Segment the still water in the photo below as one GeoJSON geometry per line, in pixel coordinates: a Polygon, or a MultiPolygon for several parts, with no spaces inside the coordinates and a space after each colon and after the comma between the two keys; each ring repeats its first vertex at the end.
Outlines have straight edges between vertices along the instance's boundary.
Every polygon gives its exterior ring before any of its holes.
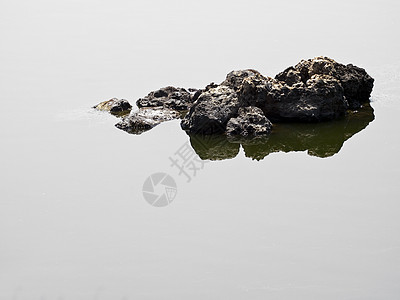
{"type": "Polygon", "coordinates": [[[0,162],[0,299],[77,299],[398,299],[400,295],[399,151],[398,116],[400,112],[400,46],[393,36],[399,26],[399,5],[396,1],[364,2],[362,7],[355,1],[334,1],[328,8],[317,1],[200,1],[41,1],[6,1],[0,4],[1,61],[0,94],[2,108],[0,162]],[[297,124],[279,125],[268,139],[259,144],[228,140],[218,136],[204,140],[185,134],[177,120],[164,123],[141,135],[130,135],[114,127],[116,117],[90,109],[93,105],[113,97],[128,99],[131,103],[151,91],[167,85],[201,88],[212,81],[221,82],[232,69],[253,68],[272,76],[300,60],[325,54],[343,63],[353,63],[365,68],[375,80],[371,106],[363,109],[357,117],[349,115],[346,119],[317,125],[297,124]],[[151,174],[167,173],[176,182],[176,197],[167,207],[150,206],[142,194],[143,184],[151,174]],[[186,175],[172,162],[181,148],[188,146],[194,150],[199,169],[186,175]]]}

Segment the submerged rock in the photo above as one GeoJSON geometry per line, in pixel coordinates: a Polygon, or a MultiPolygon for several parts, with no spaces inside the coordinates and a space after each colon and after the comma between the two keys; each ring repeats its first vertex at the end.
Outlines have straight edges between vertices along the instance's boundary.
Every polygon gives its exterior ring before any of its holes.
{"type": "Polygon", "coordinates": [[[162,88],[156,91],[151,92],[145,97],[137,100],[136,104],[139,108],[144,107],[163,107],[172,109],[180,111],[183,110],[187,110],[191,107],[192,103],[192,99],[194,94],[197,90],[193,89],[189,89],[189,91],[183,88],[176,88],[171,86],[167,86],[169,87],[162,88]]]}
{"type": "Polygon", "coordinates": [[[125,117],[119,122],[115,126],[120,129],[125,131],[131,134],[140,134],[151,129],[161,123],[167,121],[180,118],[180,114],[176,111],[168,108],[159,107],[157,108],[141,108],[138,110],[125,117]]]}
{"type": "Polygon", "coordinates": [[[260,108],[254,107],[243,107],[239,109],[238,116],[229,120],[226,127],[226,131],[227,135],[234,136],[254,136],[265,135],[270,133],[272,129],[272,124],[265,116],[260,108]]]}
{"type": "Polygon", "coordinates": [[[94,108],[98,110],[105,111],[107,111],[113,114],[118,115],[128,114],[130,111],[132,107],[130,103],[127,100],[123,99],[112,98],[112,99],[105,101],[102,102],[93,107],[94,108]]]}

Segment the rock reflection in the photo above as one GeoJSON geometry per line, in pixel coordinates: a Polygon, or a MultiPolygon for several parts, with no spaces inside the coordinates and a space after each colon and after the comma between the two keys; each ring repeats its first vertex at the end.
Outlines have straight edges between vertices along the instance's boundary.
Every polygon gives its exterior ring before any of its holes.
{"type": "Polygon", "coordinates": [[[192,147],[202,160],[219,160],[230,159],[236,157],[239,152],[240,147],[240,143],[230,143],[225,135],[201,135],[189,134],[190,138],[190,142],[192,147]]]}
{"type": "Polygon", "coordinates": [[[245,156],[257,160],[261,160],[271,153],[278,152],[305,151],[310,155],[323,158],[332,156],[340,151],[344,142],[354,135],[367,127],[369,123],[374,120],[374,114],[373,109],[370,105],[366,105],[357,112],[350,112],[344,119],[327,122],[315,123],[288,123],[274,124],[274,128],[271,134],[267,137],[252,139],[231,139],[224,135],[196,135],[190,134],[190,142],[193,148],[202,160],[220,160],[235,158],[239,152],[240,144],[244,148],[245,156]]]}

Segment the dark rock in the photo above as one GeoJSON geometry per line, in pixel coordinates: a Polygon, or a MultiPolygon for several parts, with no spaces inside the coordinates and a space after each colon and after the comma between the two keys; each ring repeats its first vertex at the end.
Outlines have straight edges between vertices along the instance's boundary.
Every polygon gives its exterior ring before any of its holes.
{"type": "Polygon", "coordinates": [[[236,116],[239,108],[237,93],[229,87],[224,85],[219,85],[207,88],[202,92],[181,123],[182,129],[192,133],[210,134],[221,133],[225,132],[226,125],[229,119],[236,116]]]}
{"type": "Polygon", "coordinates": [[[301,82],[305,83],[314,75],[328,75],[333,77],[338,80],[344,89],[344,93],[350,109],[357,109],[363,104],[369,102],[370,95],[373,87],[374,79],[369,76],[364,69],[358,67],[351,64],[345,65],[339,63],[327,57],[316,57],[315,59],[303,60],[293,67],[289,67],[284,71],[276,75],[275,79],[282,81],[291,86],[294,84],[301,82]]]}
{"type": "Polygon", "coordinates": [[[226,134],[233,136],[254,136],[265,135],[270,133],[272,128],[272,124],[265,116],[260,108],[249,106],[251,107],[243,107],[239,109],[238,116],[229,120],[226,127],[226,134]]]}
{"type": "Polygon", "coordinates": [[[256,75],[262,77],[262,76],[258,71],[250,69],[245,70],[233,71],[227,75],[225,80],[220,84],[211,83],[201,90],[197,90],[192,99],[195,102],[189,112],[181,123],[181,127],[185,130],[192,133],[210,134],[221,133],[225,132],[227,122],[233,117],[237,116],[239,105],[237,91],[239,91],[245,78],[256,75]]]}
{"type": "MultiPolygon", "coordinates": [[[[266,78],[258,75],[249,77],[244,79],[242,86],[238,93],[239,97],[240,106],[244,107],[251,106],[255,106],[261,108],[267,118],[272,121],[291,121],[312,122],[330,120],[344,116],[348,106],[343,89],[338,80],[328,75],[319,75],[315,74],[305,82],[301,81],[290,85],[285,82],[270,78],[266,78]]],[[[291,84],[297,78],[294,73],[288,72],[291,84]]]]}
{"type": "Polygon", "coordinates": [[[231,72],[227,74],[226,78],[221,84],[221,85],[225,85],[231,88],[235,91],[239,91],[242,85],[244,79],[248,77],[257,75],[262,77],[262,76],[258,71],[251,69],[245,69],[247,70],[231,71],[231,72]]]}
{"type": "Polygon", "coordinates": [[[112,99],[105,101],[102,102],[93,107],[94,108],[98,110],[105,111],[107,111],[113,114],[117,115],[121,115],[128,114],[130,111],[132,107],[128,101],[124,99],[122,99],[112,98],[112,99]]]}
{"type": "Polygon", "coordinates": [[[202,93],[206,92],[211,89],[214,88],[218,87],[219,85],[214,83],[213,81],[212,83],[208,84],[204,89],[200,89],[196,90],[192,97],[193,105],[195,101],[199,98],[202,93]]]}
{"type": "Polygon", "coordinates": [[[179,112],[167,108],[159,107],[157,108],[141,108],[138,110],[125,117],[119,122],[115,126],[120,129],[132,134],[140,134],[151,129],[157,125],[163,122],[180,118],[179,112]]]}
{"type": "Polygon", "coordinates": [[[139,108],[144,107],[163,107],[172,109],[180,111],[184,110],[188,110],[191,106],[193,101],[193,96],[197,90],[193,89],[189,89],[189,91],[183,88],[176,88],[171,86],[167,86],[169,87],[162,88],[156,91],[151,92],[145,97],[137,100],[136,104],[139,108]]]}
{"type": "MultiPolygon", "coordinates": [[[[353,110],[359,109],[368,104],[374,81],[363,69],[352,65],[344,65],[326,57],[315,57],[317,58],[302,61],[278,74],[275,78],[265,77],[255,70],[249,69],[230,72],[221,84],[211,83],[201,90],[177,88],[169,86],[150,93],[136,102],[139,110],[130,114],[115,126],[132,133],[139,133],[152,128],[161,122],[182,117],[181,127],[189,133],[202,135],[221,134],[228,136],[231,142],[242,143],[239,137],[252,137],[251,143],[245,139],[243,142],[250,145],[271,132],[272,122],[316,122],[339,119],[343,119],[349,113],[349,108],[353,110]]],[[[113,113],[129,112],[132,106],[125,100],[112,99],[96,105],[97,109],[109,111],[113,113]]]]}

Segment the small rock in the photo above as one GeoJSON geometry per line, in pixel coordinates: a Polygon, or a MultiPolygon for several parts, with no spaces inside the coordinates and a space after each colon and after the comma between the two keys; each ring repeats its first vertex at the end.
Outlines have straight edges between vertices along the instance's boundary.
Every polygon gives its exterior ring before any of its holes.
{"type": "Polygon", "coordinates": [[[132,134],[140,134],[151,129],[161,123],[167,121],[180,118],[180,116],[178,112],[174,110],[161,107],[156,108],[141,108],[138,110],[125,117],[119,122],[115,126],[120,129],[132,134]]]}
{"type": "Polygon", "coordinates": [[[136,104],[139,108],[144,107],[160,107],[160,106],[180,111],[187,110],[191,107],[193,100],[192,101],[193,96],[197,90],[193,89],[189,89],[189,91],[183,88],[176,88],[171,86],[167,86],[169,87],[162,88],[156,91],[151,92],[145,97],[137,100],[136,104]]]}
{"type": "Polygon", "coordinates": [[[272,124],[265,116],[260,108],[249,106],[251,107],[243,107],[239,109],[238,116],[229,120],[226,127],[226,133],[231,136],[254,136],[265,135],[270,133],[272,128],[272,124]]]}
{"type": "Polygon", "coordinates": [[[128,114],[130,111],[132,107],[130,103],[127,100],[123,99],[112,98],[112,99],[105,101],[102,102],[93,107],[94,108],[98,110],[105,111],[107,111],[113,114],[121,115],[122,114],[128,114]]]}

